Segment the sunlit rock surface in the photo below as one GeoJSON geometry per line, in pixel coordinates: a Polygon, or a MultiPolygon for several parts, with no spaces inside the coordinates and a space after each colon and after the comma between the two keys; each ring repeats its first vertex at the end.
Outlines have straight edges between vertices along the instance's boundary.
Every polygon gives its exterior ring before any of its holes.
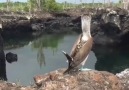
{"type": "Polygon", "coordinates": [[[85,71],[75,72],[77,73],[63,75],[62,73],[63,73],[65,69],[59,69],[43,75],[38,75],[34,77],[35,84],[28,86],[23,86],[17,83],[6,82],[4,81],[0,81],[0,90],[129,90],[128,85],[129,87],[129,69],[127,69],[124,71],[115,75],[105,71],[99,71],[93,70],[85,71]]]}
{"type": "Polygon", "coordinates": [[[116,75],[120,80],[121,82],[124,86],[124,90],[129,90],[129,69],[126,69],[120,73],[117,73],[116,75]]]}
{"type": "Polygon", "coordinates": [[[38,87],[42,90],[124,90],[121,88],[123,88],[121,83],[118,78],[114,75],[105,71],[96,71],[94,70],[86,71],[75,73],[71,75],[68,74],[66,75],[61,74],[65,71],[62,69],[58,70],[57,70],[44,75],[39,75],[34,77],[35,82],[38,87]]]}
{"type": "Polygon", "coordinates": [[[0,81],[0,90],[39,90],[31,86],[24,87],[15,83],[11,83],[4,81],[0,81]]]}

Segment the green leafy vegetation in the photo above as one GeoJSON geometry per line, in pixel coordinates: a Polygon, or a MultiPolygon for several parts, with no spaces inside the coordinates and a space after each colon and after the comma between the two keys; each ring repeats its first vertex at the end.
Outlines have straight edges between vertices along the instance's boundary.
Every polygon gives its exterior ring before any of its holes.
{"type": "MultiPolygon", "coordinates": [[[[74,3],[75,4],[71,3],[67,3],[66,1],[62,3],[57,3],[56,0],[29,0],[26,2],[12,2],[10,1],[9,3],[9,0],[6,1],[8,2],[4,3],[0,3],[0,10],[8,11],[12,11],[17,12],[17,11],[22,12],[29,12],[44,11],[53,12],[57,11],[58,12],[62,11],[66,9],[75,8],[93,8],[102,7],[109,6],[109,4],[105,3],[107,4],[99,3],[101,2],[95,3],[94,4],[94,0],[92,3],[82,3],[78,4],[74,3]]],[[[118,3],[111,3],[110,1],[110,6],[114,6],[121,7],[122,3],[120,0],[118,3]]]]}
{"type": "Polygon", "coordinates": [[[51,12],[56,11],[62,11],[63,10],[62,6],[63,5],[58,3],[54,0],[29,0],[26,2],[12,2],[4,3],[0,3],[0,10],[5,11],[11,11],[18,12],[16,11],[23,12],[28,12],[43,11],[47,11],[51,12]]]}

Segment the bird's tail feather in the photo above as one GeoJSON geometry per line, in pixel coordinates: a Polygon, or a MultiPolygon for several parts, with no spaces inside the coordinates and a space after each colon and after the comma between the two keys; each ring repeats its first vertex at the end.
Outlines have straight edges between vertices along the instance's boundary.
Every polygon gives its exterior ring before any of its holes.
{"type": "Polygon", "coordinates": [[[73,60],[73,58],[64,51],[62,51],[63,53],[66,57],[68,61],[68,69],[63,73],[65,74],[69,72],[70,64],[73,60]]]}
{"type": "Polygon", "coordinates": [[[72,62],[73,60],[73,58],[64,51],[62,51],[63,53],[66,57],[68,61],[68,62],[72,62]]]}

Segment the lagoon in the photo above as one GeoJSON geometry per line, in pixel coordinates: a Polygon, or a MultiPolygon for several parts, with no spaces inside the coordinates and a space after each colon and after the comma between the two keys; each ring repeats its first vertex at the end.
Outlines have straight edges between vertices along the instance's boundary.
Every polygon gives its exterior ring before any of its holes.
{"type": "MultiPolygon", "coordinates": [[[[45,35],[41,35],[41,36],[29,41],[27,38],[27,42],[25,44],[19,45],[21,47],[19,47],[8,49],[5,50],[5,53],[9,52],[16,53],[18,56],[18,61],[16,62],[11,63],[11,64],[6,62],[6,72],[9,83],[10,82],[21,83],[19,84],[25,85],[34,84],[33,77],[40,74],[44,74],[57,69],[62,68],[67,68],[67,66],[66,57],[62,54],[62,50],[67,51],[65,52],[70,53],[70,51],[73,45],[79,34],[74,33],[70,34],[72,33],[68,34],[63,34],[45,35]]],[[[129,52],[121,51],[117,49],[117,50],[113,48],[99,46],[97,47],[91,51],[88,59],[85,65],[86,68],[90,68],[91,69],[108,71],[114,73],[120,72],[121,71],[129,67],[129,52]]],[[[6,41],[5,39],[5,43],[8,43],[7,39],[6,41]]],[[[11,44],[10,42],[10,47],[12,43],[13,45],[13,39],[11,44]]]]}

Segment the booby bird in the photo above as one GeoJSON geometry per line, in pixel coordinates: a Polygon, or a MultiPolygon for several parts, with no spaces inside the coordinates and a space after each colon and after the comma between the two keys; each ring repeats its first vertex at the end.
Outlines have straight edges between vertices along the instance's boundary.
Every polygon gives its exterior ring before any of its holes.
{"type": "Polygon", "coordinates": [[[84,70],[82,69],[85,64],[86,61],[88,57],[89,53],[90,52],[92,47],[93,39],[91,36],[90,32],[91,16],[90,14],[85,14],[81,16],[81,21],[82,35],[81,33],[73,46],[72,50],[71,51],[70,55],[69,55],[64,51],[62,51],[66,57],[68,61],[68,68],[64,73],[64,74],[67,73],[72,73],[70,72],[75,71],[84,70]]]}

